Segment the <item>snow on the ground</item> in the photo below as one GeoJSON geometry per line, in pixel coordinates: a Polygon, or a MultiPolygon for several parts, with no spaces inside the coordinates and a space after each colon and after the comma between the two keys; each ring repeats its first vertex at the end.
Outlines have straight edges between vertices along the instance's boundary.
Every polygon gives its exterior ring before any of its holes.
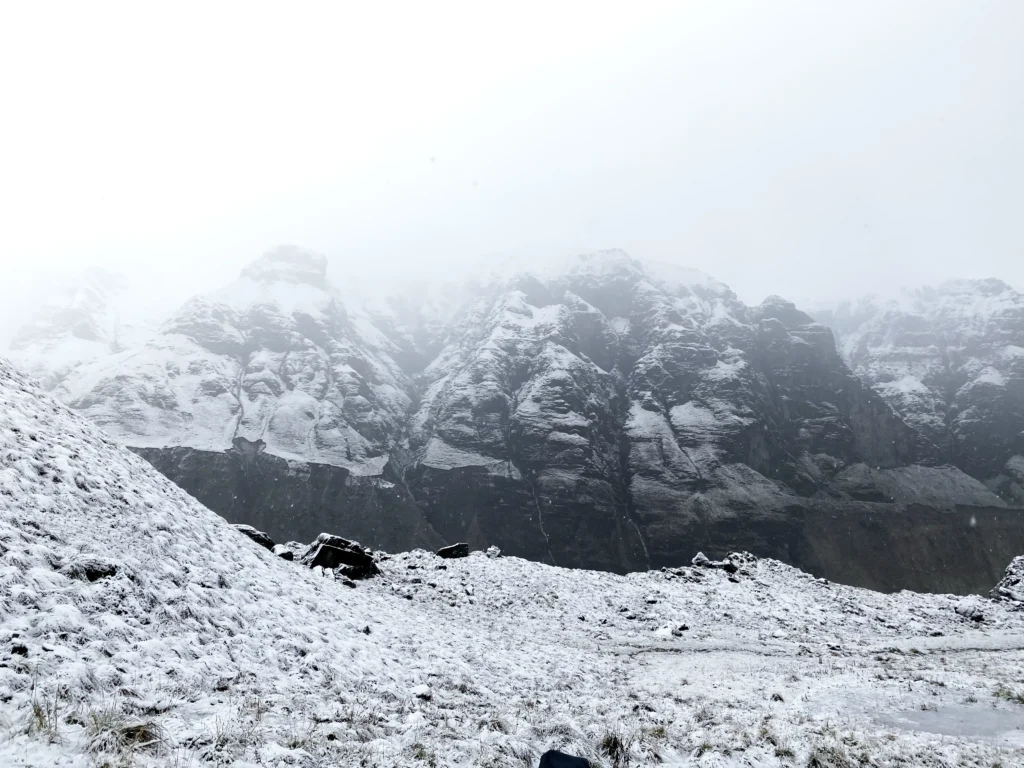
{"type": "Polygon", "coordinates": [[[384,575],[351,588],[333,577],[278,558],[236,531],[81,417],[43,394],[0,360],[0,766],[168,765],[173,766],[527,766],[549,747],[580,754],[602,765],[814,766],[1007,766],[1024,764],[1024,616],[1012,602],[905,593],[885,595],[823,582],[774,561],[753,562],[736,574],[690,567],[628,576],[565,570],[512,558],[444,560],[424,551],[392,556],[381,563],[384,575]]]}

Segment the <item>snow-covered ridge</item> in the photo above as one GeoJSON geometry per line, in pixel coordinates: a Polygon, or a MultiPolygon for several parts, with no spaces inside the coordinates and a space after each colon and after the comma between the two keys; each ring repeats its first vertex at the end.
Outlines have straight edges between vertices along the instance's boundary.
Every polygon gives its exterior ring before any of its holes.
{"type": "Polygon", "coordinates": [[[109,430],[125,445],[140,447],[183,446],[219,452],[231,448],[236,438],[262,443],[266,451],[283,458],[334,464],[360,473],[379,474],[388,460],[397,426],[410,402],[407,380],[391,356],[398,348],[359,313],[348,313],[335,289],[326,280],[326,259],[288,246],[270,251],[244,270],[239,279],[217,291],[191,299],[162,325],[160,334],[145,345],[74,369],[55,390],[58,396],[109,430]]]}
{"type": "Polygon", "coordinates": [[[1024,454],[1024,295],[998,279],[957,280],[905,292],[899,299],[886,301],[870,297],[817,313],[817,317],[835,330],[840,351],[852,370],[886,400],[902,417],[944,449],[945,458],[1018,503],[1024,503],[1022,483],[1013,470],[1014,457],[1024,454]]]}
{"type": "Polygon", "coordinates": [[[156,765],[533,765],[542,751],[556,747],[609,767],[627,756],[631,764],[766,766],[855,764],[865,754],[877,766],[1017,764],[1024,748],[1018,729],[1024,650],[1024,615],[1008,602],[907,593],[884,595],[822,582],[773,561],[744,562],[739,572],[689,567],[623,577],[480,555],[445,561],[420,551],[383,560],[383,575],[352,588],[297,563],[287,563],[246,538],[73,411],[51,399],[0,359],[0,764],[21,766],[156,765]]]}

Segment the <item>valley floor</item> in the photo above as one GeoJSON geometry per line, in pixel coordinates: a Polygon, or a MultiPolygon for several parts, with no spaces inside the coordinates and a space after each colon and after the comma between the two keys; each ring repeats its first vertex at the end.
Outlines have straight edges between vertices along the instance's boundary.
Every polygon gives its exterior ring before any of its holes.
{"type": "Polygon", "coordinates": [[[352,589],[297,564],[275,563],[278,583],[248,584],[262,599],[283,601],[285,621],[266,635],[241,627],[220,637],[176,638],[173,624],[153,633],[164,637],[140,643],[109,640],[74,653],[27,634],[28,655],[4,658],[4,741],[0,748],[2,765],[98,765],[115,755],[137,765],[495,765],[535,765],[541,751],[555,747],[586,756],[598,764],[727,766],[818,765],[1024,765],[1024,613],[982,599],[904,594],[888,596],[825,583],[770,560],[752,563],[731,582],[723,571],[693,569],[629,576],[567,571],[510,558],[446,560],[421,552],[388,559],[383,577],[352,589]],[[114,728],[150,722],[159,744],[97,746],[114,728]],[[959,614],[956,608],[986,612],[980,623],[959,614]],[[91,674],[95,690],[73,693],[91,674]],[[289,579],[305,589],[291,599],[289,579]]]}

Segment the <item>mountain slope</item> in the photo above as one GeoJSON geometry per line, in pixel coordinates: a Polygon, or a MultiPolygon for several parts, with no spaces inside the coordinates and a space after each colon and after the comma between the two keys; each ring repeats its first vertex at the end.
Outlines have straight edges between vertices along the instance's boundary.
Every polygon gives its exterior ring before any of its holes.
{"type": "Polygon", "coordinates": [[[913,426],[941,448],[943,458],[983,481],[1007,499],[1024,504],[1024,296],[998,280],[958,280],[908,293],[900,301],[861,300],[818,315],[837,332],[840,349],[852,369],[913,426]]]}
{"type": "Polygon", "coordinates": [[[327,575],[281,560],[246,538],[73,411],[47,397],[0,359],[0,731],[0,763],[21,766],[86,765],[516,765],[534,761],[545,748],[561,748],[612,766],[611,744],[634,764],[778,766],[851,760],[866,753],[877,766],[1015,763],[1022,755],[1010,681],[1020,678],[1024,621],[1010,603],[932,595],[885,595],[823,583],[775,562],[739,558],[739,573],[692,567],[628,576],[553,568],[512,558],[445,561],[422,552],[382,560],[383,575],[352,590],[327,575]],[[955,675],[939,658],[956,654],[955,675]],[[949,717],[967,720],[950,733],[949,717]]]}
{"type": "MultiPolygon", "coordinates": [[[[702,547],[720,550],[740,546],[790,560],[803,515],[815,506],[803,499],[926,503],[923,485],[901,470],[908,465],[936,463],[937,449],[894,415],[884,402],[855,378],[837,355],[830,332],[787,302],[773,297],[757,308],[743,306],[726,286],[698,273],[664,277],[617,251],[587,256],[551,280],[522,275],[486,294],[458,320],[444,349],[418,380],[425,391],[409,432],[410,462],[404,476],[432,526],[448,539],[466,539],[478,547],[495,541],[533,559],[589,567],[638,569],[675,562],[702,547]]],[[[945,504],[1002,505],[998,498],[954,468],[916,468],[946,486],[945,504]]]]}
{"type": "Polygon", "coordinates": [[[249,266],[236,281],[217,292],[192,299],[163,324],[158,335],[144,345],[74,369],[55,390],[57,396],[114,435],[120,443],[135,448],[191,492],[234,519],[258,525],[280,539],[311,538],[325,528],[343,527],[353,535],[388,547],[439,546],[442,540],[423,520],[410,496],[393,482],[392,451],[412,402],[410,382],[392,357],[402,351],[362,315],[347,310],[326,277],[326,258],[286,246],[269,252],[249,266]]]}

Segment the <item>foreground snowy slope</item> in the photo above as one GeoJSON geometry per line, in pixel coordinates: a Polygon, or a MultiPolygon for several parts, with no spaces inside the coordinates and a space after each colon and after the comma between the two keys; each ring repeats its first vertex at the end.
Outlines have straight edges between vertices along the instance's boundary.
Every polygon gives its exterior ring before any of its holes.
{"type": "Polygon", "coordinates": [[[1014,603],[907,593],[885,595],[824,583],[774,561],[748,562],[734,577],[721,570],[690,567],[623,577],[479,555],[450,562],[420,551],[383,560],[384,575],[352,589],[326,575],[280,559],[253,543],[81,417],[47,396],[0,359],[0,729],[0,765],[490,765],[530,765],[549,746],[586,755],[598,764],[749,765],[1015,765],[1024,758],[1024,616],[1014,603]]]}

